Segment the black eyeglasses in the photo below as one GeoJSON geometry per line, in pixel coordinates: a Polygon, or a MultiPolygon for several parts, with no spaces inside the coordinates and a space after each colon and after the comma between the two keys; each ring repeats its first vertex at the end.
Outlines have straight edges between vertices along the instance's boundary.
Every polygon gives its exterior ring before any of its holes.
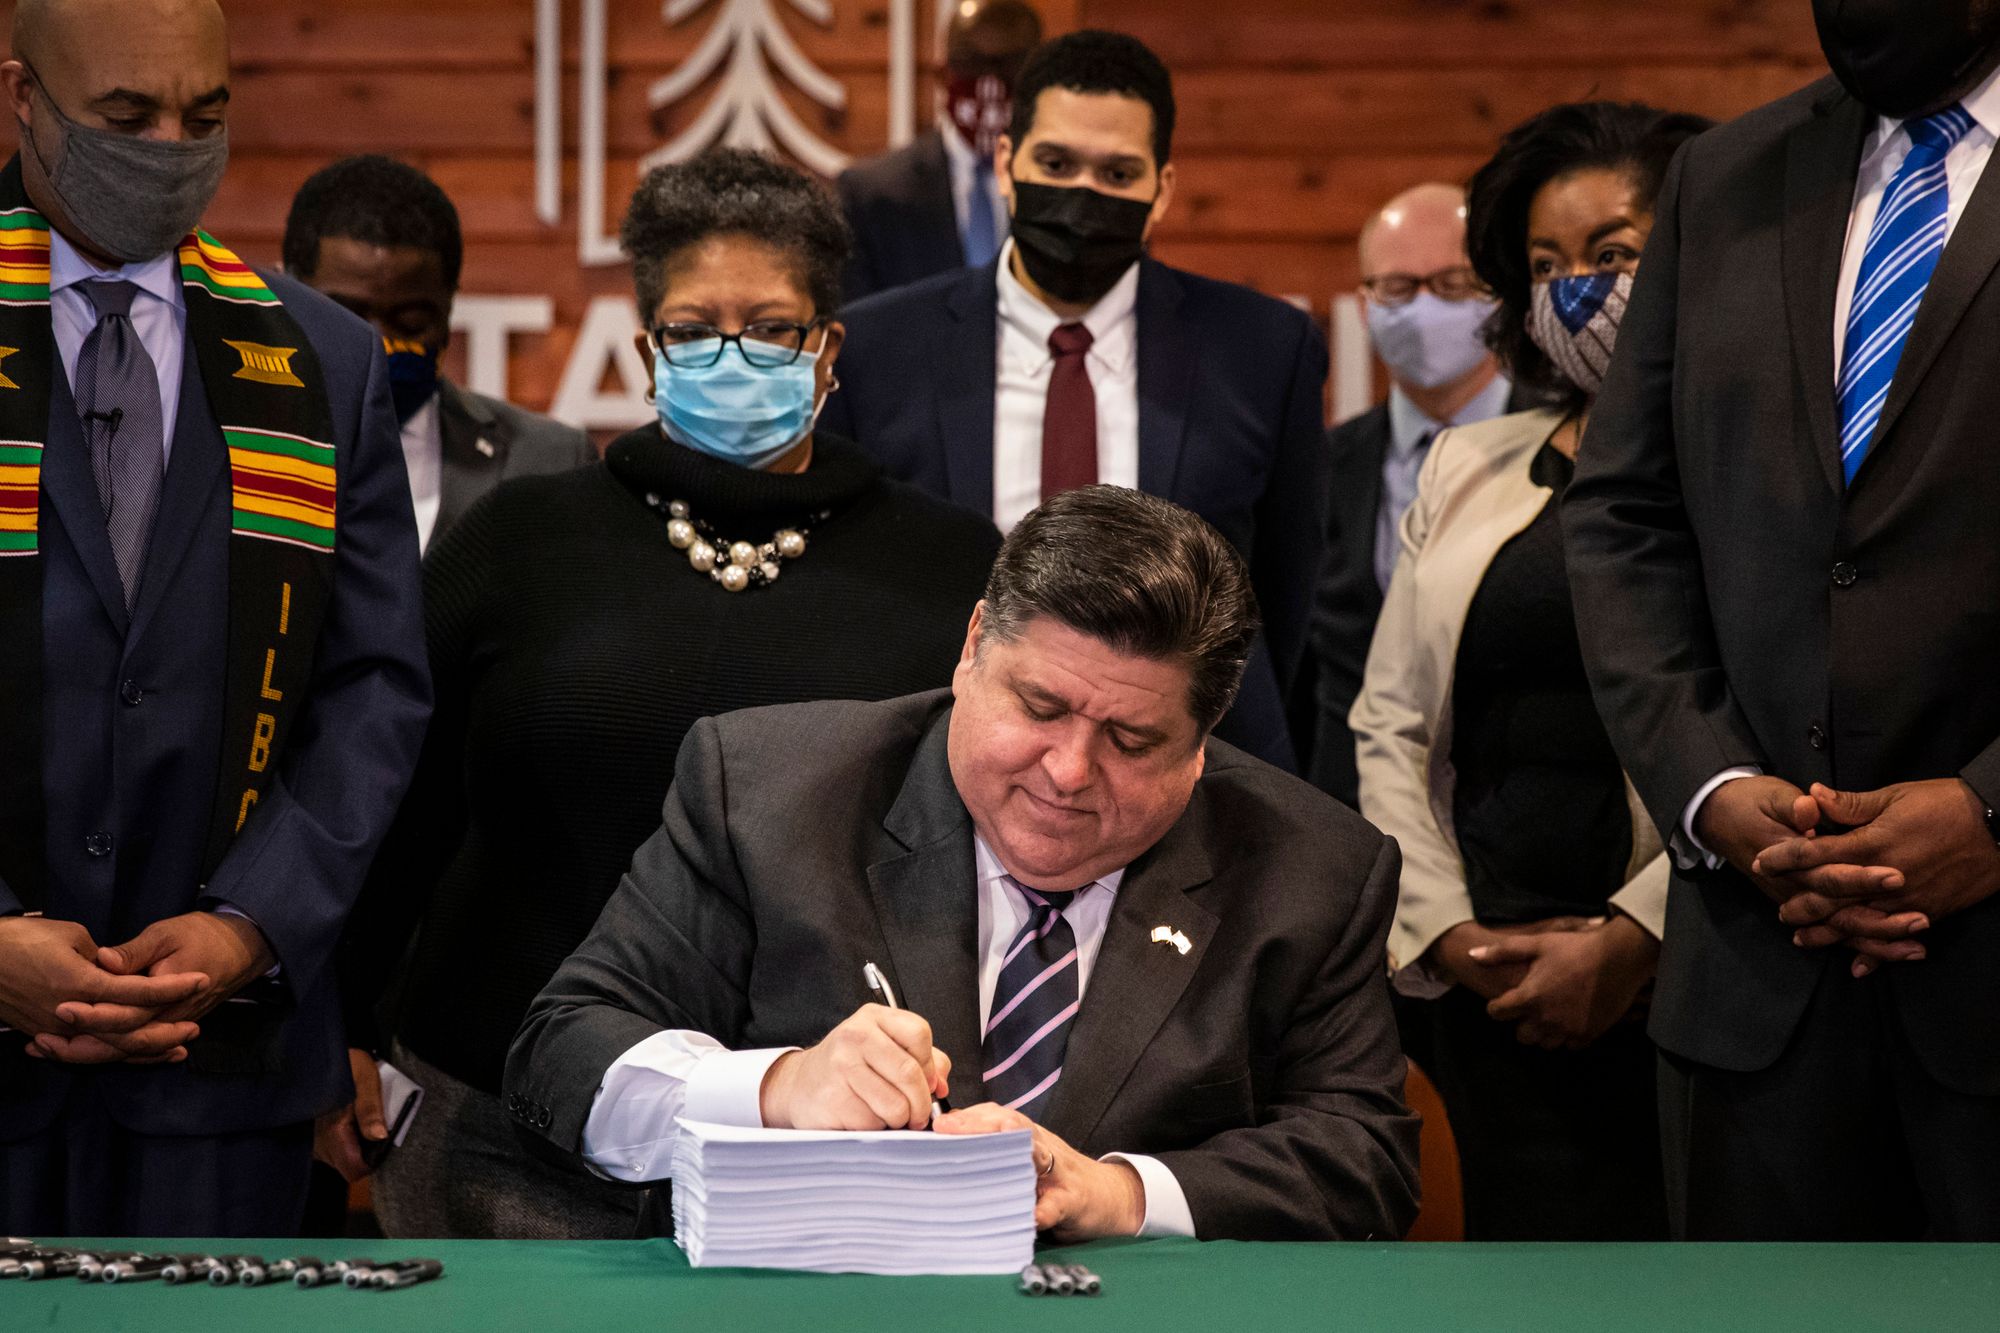
{"type": "Polygon", "coordinates": [[[809,334],[827,321],[823,316],[806,323],[777,320],[753,321],[736,334],[728,334],[708,323],[674,322],[659,324],[648,332],[670,367],[702,370],[716,365],[728,344],[735,343],[745,361],[755,368],[777,368],[795,363],[802,354],[809,334]]]}
{"type": "Polygon", "coordinates": [[[1398,273],[1384,274],[1364,279],[1360,286],[1377,305],[1398,306],[1413,301],[1420,291],[1427,289],[1445,301],[1460,301],[1489,294],[1470,266],[1455,266],[1423,276],[1398,273]]]}

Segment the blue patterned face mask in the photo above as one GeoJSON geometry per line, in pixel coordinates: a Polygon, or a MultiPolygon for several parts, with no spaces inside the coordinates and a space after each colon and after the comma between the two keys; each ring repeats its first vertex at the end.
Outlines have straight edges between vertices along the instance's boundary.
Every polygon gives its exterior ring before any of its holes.
{"type": "Polygon", "coordinates": [[[1590,398],[1596,397],[1612,358],[1617,335],[1633,287],[1633,274],[1606,272],[1558,278],[1533,286],[1525,331],[1568,382],[1590,398]]]}
{"type": "MultiPolygon", "coordinates": [[[[752,366],[738,347],[724,347],[714,365],[696,369],[673,365],[655,351],[655,405],[662,427],[672,439],[693,449],[742,466],[763,469],[783,456],[811,430],[818,416],[816,376],[817,353],[805,350],[789,365],[774,367],[752,366]]],[[[685,345],[692,359],[713,348],[720,340],[710,339],[685,345]]]]}

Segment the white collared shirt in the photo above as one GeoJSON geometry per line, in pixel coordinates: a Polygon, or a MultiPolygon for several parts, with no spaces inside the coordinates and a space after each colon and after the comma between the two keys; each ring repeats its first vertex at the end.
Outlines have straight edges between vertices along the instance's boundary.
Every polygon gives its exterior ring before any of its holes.
{"type": "MultiPolygon", "coordinates": [[[[1837,385],[1845,351],[1846,329],[1867,241],[1884,194],[1913,145],[1904,121],[1882,116],[1864,143],[1836,292],[1833,379],[1837,385]]],[[[1960,101],[1976,123],[1948,152],[1945,161],[1947,184],[1947,245],[1990,159],[2000,130],[2000,69],[1960,101]]],[[[1710,869],[1720,868],[1723,858],[1709,851],[1695,836],[1695,822],[1701,808],[1715,789],[1736,778],[1761,775],[1761,768],[1748,766],[1725,769],[1709,779],[1689,802],[1668,846],[1682,870],[1704,864],[1710,869]]]]}
{"type": "Polygon", "coordinates": [[[96,308],[78,285],[88,281],[126,281],[140,289],[129,313],[134,329],[153,362],[160,386],[163,462],[170,456],[177,418],[185,339],[185,301],[176,253],[171,251],[154,259],[105,271],[85,259],[54,227],[50,228],[50,279],[53,331],[62,366],[74,392],[78,360],[83,346],[98,322],[96,308]]]}
{"type": "Polygon", "coordinates": [[[993,219],[993,236],[1003,238],[1009,233],[1010,222],[1005,203],[998,190],[989,160],[984,178],[984,190],[980,192],[979,155],[963,137],[949,117],[940,115],[938,125],[946,157],[956,225],[962,244],[974,206],[986,207],[993,219]],[[984,197],[975,199],[976,193],[984,197]]]}
{"type": "Polygon", "coordinates": [[[435,528],[441,507],[442,475],[442,441],[439,396],[435,394],[399,428],[414,509],[421,553],[426,550],[435,528]]]}
{"type": "MultiPolygon", "coordinates": [[[[1883,116],[1864,144],[1836,295],[1834,349],[1836,382],[1845,352],[1845,332],[1866,245],[1884,194],[1914,144],[1902,121],[1883,116]]],[[[1945,161],[1948,191],[1947,245],[1982,175],[2000,132],[2000,69],[1960,101],[1976,123],[1948,152],[1945,161]]]]}
{"type": "MultiPolygon", "coordinates": [[[[1001,248],[998,270],[998,325],[994,439],[994,521],[1004,533],[1040,503],[1043,424],[1054,359],[1048,338],[1064,320],[1031,294],[1011,272],[1014,244],[1010,237],[1001,248]]],[[[1098,482],[1136,489],[1139,481],[1139,432],[1136,301],[1139,267],[1136,262],[1080,320],[1094,338],[1085,359],[1096,405],[1098,482]]]]}
{"type": "MultiPolygon", "coordinates": [[[[633,1045],[606,1070],[580,1138],[583,1158],[602,1176],[632,1182],[662,1179],[672,1158],[680,1117],[725,1125],[761,1126],[761,1085],[772,1064],[793,1047],[730,1051],[708,1034],[687,1030],[663,1030],[633,1045]]],[[[980,1026],[984,1029],[1007,949],[1031,913],[1025,898],[1008,883],[998,859],[975,832],[974,852],[978,899],[980,1026]]],[[[1194,1236],[1194,1224],[1184,1193],[1170,1170],[1151,1156],[1111,1153],[1104,1159],[1125,1161],[1139,1174],[1145,1192],[1145,1216],[1141,1236],[1194,1236]]],[[[1062,914],[1076,935],[1079,997],[1085,993],[1125,871],[1121,868],[1091,883],[1062,914]]],[[[979,1059],[980,1051],[956,1053],[959,1061],[979,1059]]]]}

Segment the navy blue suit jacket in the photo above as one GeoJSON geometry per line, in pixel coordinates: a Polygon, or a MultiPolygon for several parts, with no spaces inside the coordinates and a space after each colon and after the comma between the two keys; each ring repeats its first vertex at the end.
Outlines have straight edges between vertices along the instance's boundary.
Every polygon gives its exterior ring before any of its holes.
{"type": "MultiPolygon", "coordinates": [[[[413,768],[431,705],[414,519],[380,341],[368,326],[328,299],[282,276],[261,274],[311,341],[327,378],[339,480],[335,573],[308,700],[300,710],[274,780],[207,884],[199,881],[219,776],[232,507],[228,457],[191,348],[185,358],[175,434],[136,606],[128,616],[74,403],[64,376],[56,375],[44,460],[42,509],[47,916],[81,922],[101,944],[123,943],[151,922],[224,901],[260,926],[280,964],[278,1005],[285,1015],[275,1073],[222,1075],[178,1067],[69,1067],[25,1058],[15,1037],[0,1038],[0,1142],[46,1128],[80,1079],[127,1129],[149,1134],[217,1134],[299,1123],[352,1095],[329,955],[413,768]]],[[[0,882],[0,912],[20,910],[14,895],[0,882]]]]}
{"type": "MultiPolygon", "coordinates": [[[[1288,768],[1296,767],[1282,699],[1303,656],[1322,541],[1325,478],[1323,390],[1328,364],[1324,339],[1305,312],[1259,293],[1143,259],[1136,302],[1140,489],[1179,504],[1209,521],[1247,559],[1266,627],[1236,705],[1217,733],[1245,750],[1288,768]]],[[[997,264],[947,273],[858,302],[841,312],[848,334],[836,366],[842,388],[828,399],[822,424],[830,432],[855,440],[896,477],[968,508],[992,514],[998,314],[997,264]]]]}
{"type": "Polygon", "coordinates": [[[967,261],[954,203],[948,158],[940,129],[932,128],[902,148],[855,164],[836,177],[835,190],[855,238],[845,277],[844,295],[847,302],[963,266],[967,261]]]}

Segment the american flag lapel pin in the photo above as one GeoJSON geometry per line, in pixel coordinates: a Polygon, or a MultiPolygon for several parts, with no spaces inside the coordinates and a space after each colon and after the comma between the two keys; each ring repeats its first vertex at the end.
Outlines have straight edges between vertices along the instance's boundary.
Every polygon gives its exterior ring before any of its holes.
{"type": "Polygon", "coordinates": [[[1151,942],[1169,944],[1184,956],[1190,952],[1192,946],[1187,936],[1179,930],[1167,925],[1160,925],[1153,928],[1151,935],[1151,942]]]}

